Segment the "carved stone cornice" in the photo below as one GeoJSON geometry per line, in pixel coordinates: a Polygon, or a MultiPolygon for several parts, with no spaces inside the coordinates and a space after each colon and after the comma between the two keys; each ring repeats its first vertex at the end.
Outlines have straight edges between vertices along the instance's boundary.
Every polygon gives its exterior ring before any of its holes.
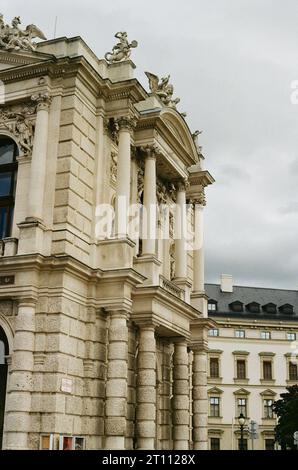
{"type": "Polygon", "coordinates": [[[45,110],[48,111],[50,107],[52,100],[52,98],[48,92],[40,92],[42,93],[38,93],[31,96],[31,100],[37,104],[37,111],[41,110],[45,110]]]}

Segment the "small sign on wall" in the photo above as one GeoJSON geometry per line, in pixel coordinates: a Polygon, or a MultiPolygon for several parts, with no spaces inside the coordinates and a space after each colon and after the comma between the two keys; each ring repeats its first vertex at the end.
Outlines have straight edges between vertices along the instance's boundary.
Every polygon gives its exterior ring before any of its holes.
{"type": "Polygon", "coordinates": [[[6,285],[13,285],[15,282],[15,276],[0,276],[0,284],[1,286],[6,285]]]}
{"type": "Polygon", "coordinates": [[[65,393],[71,394],[73,390],[73,383],[72,379],[66,378],[62,378],[61,385],[61,391],[65,393]]]}

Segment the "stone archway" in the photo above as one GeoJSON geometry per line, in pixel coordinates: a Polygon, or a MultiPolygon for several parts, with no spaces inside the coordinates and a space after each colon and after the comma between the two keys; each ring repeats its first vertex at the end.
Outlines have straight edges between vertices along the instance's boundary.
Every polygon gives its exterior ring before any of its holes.
{"type": "Polygon", "coordinates": [[[6,398],[7,376],[8,368],[6,358],[9,354],[9,347],[8,340],[4,331],[0,325],[0,449],[2,449],[4,422],[5,402],[6,398]]]}

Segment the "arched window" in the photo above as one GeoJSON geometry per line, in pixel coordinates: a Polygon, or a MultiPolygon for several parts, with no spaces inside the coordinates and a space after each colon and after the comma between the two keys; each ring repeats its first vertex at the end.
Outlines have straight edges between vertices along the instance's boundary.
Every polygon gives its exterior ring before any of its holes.
{"type": "Polygon", "coordinates": [[[9,355],[8,341],[4,331],[0,325],[0,451],[2,448],[2,442],[4,422],[4,415],[5,405],[6,393],[7,371],[7,366],[5,356],[9,355]]]}
{"type": "Polygon", "coordinates": [[[15,194],[17,167],[16,158],[18,154],[18,149],[16,144],[13,140],[6,136],[0,136],[0,239],[11,236],[11,230],[13,217],[15,194]]]}

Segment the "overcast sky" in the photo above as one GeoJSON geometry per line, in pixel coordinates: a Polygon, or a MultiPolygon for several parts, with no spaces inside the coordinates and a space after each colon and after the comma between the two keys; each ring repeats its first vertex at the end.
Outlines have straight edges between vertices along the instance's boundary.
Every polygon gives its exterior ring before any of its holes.
{"type": "Polygon", "coordinates": [[[53,37],[55,20],[58,15],[57,36],[82,36],[100,58],[114,46],[114,32],[126,30],[131,40],[138,39],[139,47],[133,51],[132,58],[137,66],[136,76],[148,90],[147,81],[143,73],[147,70],[162,76],[170,73],[176,96],[181,96],[180,110],[188,113],[187,120],[192,130],[203,129],[201,141],[206,159],[206,166],[216,179],[216,184],[208,189],[205,235],[206,257],[206,281],[216,283],[221,273],[232,274],[236,284],[298,289],[298,106],[291,103],[291,82],[298,79],[298,0],[132,0],[52,0],[48,2],[33,0],[1,0],[1,7],[7,21],[19,14],[24,24],[33,23],[40,27],[49,39],[53,37]]]}

